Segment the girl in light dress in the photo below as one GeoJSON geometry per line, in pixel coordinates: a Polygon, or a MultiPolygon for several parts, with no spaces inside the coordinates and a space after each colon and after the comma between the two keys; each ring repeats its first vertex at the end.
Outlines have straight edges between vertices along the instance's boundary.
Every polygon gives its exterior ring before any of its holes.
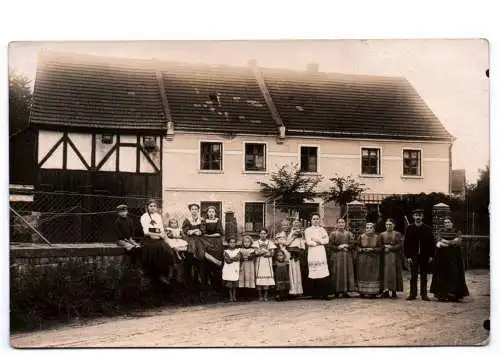
{"type": "Polygon", "coordinates": [[[289,266],[290,280],[290,295],[295,296],[299,296],[303,294],[302,278],[301,271],[301,264],[300,260],[302,259],[306,247],[304,234],[300,220],[297,219],[292,222],[292,228],[287,237],[287,249],[290,254],[289,266]]]}
{"type": "Polygon", "coordinates": [[[168,221],[168,225],[166,229],[166,234],[164,239],[167,244],[174,250],[178,259],[181,260],[185,259],[185,254],[184,254],[187,250],[188,243],[182,238],[182,231],[178,224],[177,219],[171,219],[168,221]]]}
{"type": "Polygon", "coordinates": [[[242,242],[242,246],[240,249],[241,261],[240,268],[239,283],[238,287],[241,289],[255,289],[256,285],[255,284],[255,250],[253,246],[253,239],[247,235],[243,237],[242,242]]]}
{"type": "Polygon", "coordinates": [[[236,302],[236,290],[239,284],[240,268],[240,260],[241,258],[240,249],[235,247],[237,241],[235,237],[228,237],[228,249],[224,251],[224,262],[222,272],[222,278],[224,282],[225,287],[229,288],[229,302],[236,302]]]}
{"type": "Polygon", "coordinates": [[[272,259],[276,246],[268,237],[268,230],[264,228],[259,232],[259,240],[255,241],[253,245],[255,250],[256,260],[255,264],[256,272],[256,287],[258,291],[259,301],[268,301],[268,291],[270,287],[275,285],[272,259]]]}

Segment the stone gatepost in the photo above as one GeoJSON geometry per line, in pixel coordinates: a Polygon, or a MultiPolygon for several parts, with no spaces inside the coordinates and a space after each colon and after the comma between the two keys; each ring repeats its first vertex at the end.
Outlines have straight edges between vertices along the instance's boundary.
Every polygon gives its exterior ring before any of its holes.
{"type": "Polygon", "coordinates": [[[437,238],[439,231],[443,229],[444,225],[443,223],[444,217],[449,216],[450,212],[450,207],[447,205],[443,203],[439,203],[435,205],[434,205],[432,209],[432,225],[434,237],[437,238]]]}
{"type": "Polygon", "coordinates": [[[347,222],[349,230],[351,231],[357,240],[364,231],[367,219],[366,218],[366,206],[361,202],[356,200],[351,202],[347,204],[347,222]]]}

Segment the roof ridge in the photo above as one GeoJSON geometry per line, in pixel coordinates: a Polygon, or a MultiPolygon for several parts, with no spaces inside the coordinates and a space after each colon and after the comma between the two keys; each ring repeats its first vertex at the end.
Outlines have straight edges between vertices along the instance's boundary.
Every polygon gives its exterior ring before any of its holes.
{"type": "MultiPolygon", "coordinates": [[[[44,51],[40,53],[44,59],[69,58],[88,59],[91,64],[93,59],[95,64],[106,62],[106,64],[149,64],[154,68],[161,70],[165,67],[170,66],[180,66],[200,68],[214,68],[238,70],[253,70],[247,65],[235,65],[220,63],[189,62],[187,61],[172,61],[156,58],[158,57],[138,57],[136,58],[132,57],[104,56],[86,53],[70,52],[44,51]]],[[[289,68],[277,67],[266,67],[258,66],[259,70],[266,71],[276,71],[280,72],[307,76],[308,77],[335,77],[333,76],[341,77],[364,78],[395,80],[407,80],[404,76],[379,75],[369,74],[357,74],[337,72],[323,72],[311,73],[306,70],[301,70],[289,68]]]]}

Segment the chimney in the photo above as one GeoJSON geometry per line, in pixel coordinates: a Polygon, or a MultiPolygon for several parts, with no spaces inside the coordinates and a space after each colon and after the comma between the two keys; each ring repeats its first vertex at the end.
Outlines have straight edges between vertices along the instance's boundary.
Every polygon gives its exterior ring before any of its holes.
{"type": "Polygon", "coordinates": [[[252,59],[248,61],[248,66],[253,68],[257,67],[257,61],[256,59],[252,59]]]}
{"type": "Polygon", "coordinates": [[[319,70],[319,65],[316,63],[309,63],[306,68],[306,71],[309,73],[317,73],[319,70]]]}

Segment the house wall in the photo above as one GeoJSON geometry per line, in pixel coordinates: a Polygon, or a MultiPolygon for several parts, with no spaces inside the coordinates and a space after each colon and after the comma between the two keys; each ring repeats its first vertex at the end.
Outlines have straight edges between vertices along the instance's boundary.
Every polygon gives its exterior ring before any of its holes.
{"type": "MultiPolygon", "coordinates": [[[[138,135],[116,134],[112,134],[112,144],[104,144],[101,139],[101,134],[70,132],[67,135],[67,139],[72,142],[73,146],[69,144],[64,148],[64,144],[60,144],[50,155],[46,160],[45,158],[51,150],[63,137],[64,133],[59,131],[40,130],[38,133],[37,160],[38,164],[43,163],[39,168],[46,169],[62,169],[65,163],[67,170],[89,170],[88,167],[92,167],[92,161],[99,171],[116,172],[147,173],[146,174],[156,173],[155,166],[159,171],[161,167],[161,150],[146,152],[139,150],[137,143],[141,145],[143,137],[138,135]],[[113,151],[109,156],[108,153],[113,149],[119,140],[119,147],[113,151]],[[95,147],[93,150],[93,136],[95,136],[95,147]],[[66,161],[64,162],[64,149],[66,150],[66,161]],[[76,151],[81,154],[81,159],[78,155],[76,151]]],[[[156,146],[161,147],[161,137],[155,136],[156,146]]]]}
{"type": "MultiPolygon", "coordinates": [[[[275,136],[237,136],[231,139],[222,135],[205,135],[177,132],[172,141],[164,141],[163,197],[164,211],[181,216],[187,215],[187,204],[191,202],[207,201],[222,201],[223,212],[230,207],[235,213],[238,223],[242,228],[244,217],[244,202],[265,201],[259,192],[258,181],[268,181],[271,173],[279,168],[282,164],[300,163],[300,145],[318,146],[319,150],[319,172],[325,179],[320,185],[320,189],[327,189],[330,185],[328,179],[338,174],[342,176],[351,175],[366,185],[369,193],[389,194],[442,192],[449,193],[449,143],[397,141],[302,138],[289,137],[281,144],[277,144],[275,136]],[[223,143],[223,171],[200,171],[200,141],[217,141],[223,143]],[[267,144],[267,163],[265,172],[244,172],[244,142],[262,142],[267,144]],[[376,147],[381,149],[381,174],[376,177],[368,177],[361,175],[361,147],[376,147]],[[402,148],[422,149],[422,177],[402,177],[402,148]]],[[[338,208],[330,204],[326,205],[320,204],[320,211],[325,225],[333,224],[338,214],[338,208]]],[[[270,205],[266,210],[267,226],[274,219],[281,218],[275,216],[270,205]]]]}

